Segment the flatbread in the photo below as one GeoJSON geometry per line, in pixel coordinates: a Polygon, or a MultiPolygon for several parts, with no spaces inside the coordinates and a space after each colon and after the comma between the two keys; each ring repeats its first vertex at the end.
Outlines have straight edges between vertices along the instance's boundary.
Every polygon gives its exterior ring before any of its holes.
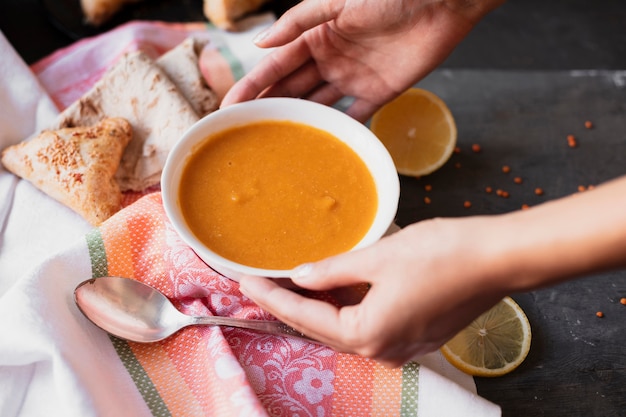
{"type": "Polygon", "coordinates": [[[182,94],[189,102],[200,117],[210,113],[219,107],[219,99],[217,95],[207,84],[199,69],[199,57],[202,50],[208,42],[208,40],[202,40],[192,36],[188,38],[156,60],[156,64],[160,67],[179,89],[182,94]]]}
{"type": "Polygon", "coordinates": [[[246,15],[256,11],[265,3],[271,0],[203,0],[203,12],[206,18],[217,27],[226,30],[233,31],[237,30],[237,21],[246,15]]]}
{"type": "Polygon", "coordinates": [[[169,151],[187,129],[199,120],[199,116],[167,75],[144,52],[138,51],[127,54],[120,58],[86,94],[63,111],[50,129],[55,130],[60,128],[92,125],[107,117],[120,117],[129,121],[133,129],[133,138],[126,149],[115,177],[122,191],[141,191],[159,183],[161,173],[169,151]]]}
{"type": "Polygon", "coordinates": [[[77,212],[93,225],[98,225],[121,209],[122,194],[114,176],[125,148],[132,138],[132,127],[126,120],[119,118],[108,118],[91,127],[66,128],[54,131],[46,130],[30,140],[6,148],[1,155],[1,162],[9,171],[30,182],[42,191],[77,212]]]}

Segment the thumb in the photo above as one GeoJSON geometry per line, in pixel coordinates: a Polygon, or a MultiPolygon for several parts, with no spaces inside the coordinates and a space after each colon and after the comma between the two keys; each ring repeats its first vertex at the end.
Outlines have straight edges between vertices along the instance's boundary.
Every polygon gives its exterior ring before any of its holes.
{"type": "Polygon", "coordinates": [[[318,291],[326,290],[369,282],[371,268],[369,266],[370,261],[363,251],[355,251],[328,258],[319,262],[303,264],[295,268],[291,274],[291,278],[295,284],[303,288],[318,291]]]}
{"type": "Polygon", "coordinates": [[[288,10],[269,28],[263,31],[257,35],[254,41],[257,46],[265,48],[278,46],[286,44],[297,38],[306,31],[319,25],[330,21],[336,18],[340,12],[343,6],[344,1],[326,1],[320,2],[316,0],[304,0],[288,10]]]}

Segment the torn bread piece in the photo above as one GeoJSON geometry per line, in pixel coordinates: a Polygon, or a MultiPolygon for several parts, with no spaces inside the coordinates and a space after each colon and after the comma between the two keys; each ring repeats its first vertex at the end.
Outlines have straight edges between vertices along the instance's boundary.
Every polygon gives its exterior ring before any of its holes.
{"type": "Polygon", "coordinates": [[[142,0],[80,0],[80,5],[86,22],[94,26],[99,26],[103,24],[111,18],[115,14],[126,5],[128,4],[137,2],[142,0]]]}
{"type": "Polygon", "coordinates": [[[187,129],[200,119],[198,115],[176,86],[163,71],[144,52],[136,51],[125,55],[118,60],[89,91],[63,111],[50,129],[92,125],[107,117],[123,117],[131,123],[133,130],[133,138],[126,148],[116,175],[116,179],[122,191],[141,191],[160,182],[160,176],[169,151],[187,129]]]}
{"type": "Polygon", "coordinates": [[[206,18],[217,27],[225,30],[234,31],[237,29],[236,22],[243,17],[258,10],[264,4],[271,0],[203,0],[203,12],[206,18]]]}
{"type": "Polygon", "coordinates": [[[190,103],[198,115],[202,117],[216,110],[219,106],[219,99],[216,93],[208,86],[206,81],[200,72],[199,63],[199,57],[202,50],[208,42],[208,40],[201,40],[192,36],[186,39],[178,45],[157,59],[156,64],[160,67],[179,89],[182,94],[190,103]]]}
{"type": "Polygon", "coordinates": [[[85,127],[66,128],[54,131],[46,130],[30,140],[5,148],[1,155],[1,162],[9,171],[28,181],[53,198],[77,212],[93,225],[98,225],[121,209],[122,194],[114,176],[125,148],[132,138],[132,129],[130,124],[122,118],[108,118],[93,126],[85,127]]]}

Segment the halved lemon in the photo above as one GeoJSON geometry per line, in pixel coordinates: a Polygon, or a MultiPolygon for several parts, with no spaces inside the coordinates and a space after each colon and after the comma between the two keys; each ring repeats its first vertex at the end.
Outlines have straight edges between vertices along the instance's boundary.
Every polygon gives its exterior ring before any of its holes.
{"type": "Polygon", "coordinates": [[[454,366],[464,372],[474,376],[493,377],[504,375],[516,369],[525,359],[530,349],[531,341],[531,327],[526,315],[517,303],[511,297],[506,297],[476,319],[441,348],[442,355],[454,366]]]}
{"type": "Polygon", "coordinates": [[[455,148],[457,137],[457,131],[455,122],[451,112],[445,103],[437,96],[431,92],[418,88],[411,88],[392,101],[385,105],[375,113],[371,120],[370,128],[386,147],[392,158],[399,174],[410,176],[421,176],[429,174],[441,167],[451,156],[455,148]]]}

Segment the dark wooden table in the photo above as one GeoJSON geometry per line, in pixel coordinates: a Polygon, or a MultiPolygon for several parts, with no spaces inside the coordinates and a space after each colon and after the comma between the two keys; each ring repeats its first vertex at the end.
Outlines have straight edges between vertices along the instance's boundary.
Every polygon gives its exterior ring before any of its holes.
{"type": "MultiPolygon", "coordinates": [[[[419,84],[437,93],[449,104],[457,122],[461,151],[436,173],[421,179],[403,177],[398,223],[404,225],[435,216],[461,216],[503,213],[577,192],[579,186],[594,185],[626,173],[626,6],[619,0],[596,2],[581,0],[511,0],[480,23],[439,69],[419,84]],[[511,194],[507,199],[484,193],[485,185],[506,190],[511,194]],[[566,138],[569,133],[578,137],[579,147],[568,148],[566,138]],[[425,184],[432,184],[431,205],[424,204],[425,184]],[[470,151],[472,143],[479,143],[484,151],[477,155],[470,151]],[[542,187],[546,193],[539,198],[533,192],[535,187],[542,187]],[[512,178],[519,175],[525,180],[521,185],[513,183],[512,178]],[[502,164],[513,168],[510,174],[502,174],[502,164]],[[590,131],[583,126],[587,119],[595,124],[590,131]],[[465,200],[473,201],[472,209],[462,207],[465,200]]],[[[513,296],[526,311],[533,329],[532,351],[520,368],[506,376],[494,379],[476,378],[479,394],[502,406],[504,416],[626,416],[626,308],[619,300],[626,295],[626,272],[619,271],[587,277],[551,288],[513,296]],[[603,319],[596,316],[597,310],[604,313],[603,319]]],[[[50,1],[24,0],[1,0],[0,5],[0,29],[27,62],[31,63],[89,33],[50,18],[45,6],[50,1]]],[[[159,0],[158,6],[136,5],[111,24],[130,18],[200,19],[201,0],[187,0],[170,12],[163,14],[168,2],[159,0]]],[[[289,1],[278,1],[278,12],[289,6],[289,1]]],[[[64,8],[75,0],[57,0],[64,8]]]]}

